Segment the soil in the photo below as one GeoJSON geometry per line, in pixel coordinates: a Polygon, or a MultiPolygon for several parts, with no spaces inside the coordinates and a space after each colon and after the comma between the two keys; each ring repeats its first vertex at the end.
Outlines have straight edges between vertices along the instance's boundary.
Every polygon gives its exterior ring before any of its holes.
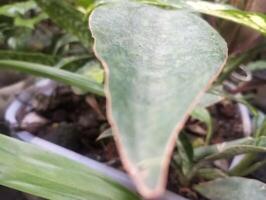
{"type": "MultiPolygon", "coordinates": [[[[98,141],[97,138],[105,131],[109,129],[109,125],[104,114],[105,112],[105,99],[92,96],[84,96],[75,94],[70,87],[59,85],[50,96],[47,96],[40,91],[36,93],[30,102],[27,102],[26,108],[18,118],[19,124],[19,130],[27,130],[35,135],[84,155],[113,167],[123,170],[116,148],[115,144],[111,136],[98,141]]],[[[208,109],[213,117],[214,129],[214,136],[212,140],[213,144],[238,138],[242,136],[241,122],[237,107],[234,103],[225,101],[208,109]]],[[[191,199],[205,200],[188,188],[180,188],[178,185],[178,179],[175,170],[171,166],[168,181],[168,189],[178,193],[191,199]]],[[[196,120],[190,119],[185,127],[192,125],[198,127],[194,131],[188,128],[188,134],[192,136],[204,139],[206,132],[206,127],[200,122],[196,120]],[[196,130],[201,130],[199,134],[196,130]]]]}
{"type": "MultiPolygon", "coordinates": [[[[243,134],[241,118],[237,104],[233,102],[228,100],[225,100],[208,108],[209,113],[210,113],[212,119],[213,129],[213,137],[211,141],[212,144],[215,144],[236,139],[243,137],[243,134]]],[[[198,120],[193,120],[195,119],[190,118],[187,123],[186,126],[186,132],[200,138],[200,137],[204,139],[206,135],[207,131],[207,129],[206,125],[198,120]]]]}
{"type": "Polygon", "coordinates": [[[241,118],[238,107],[235,102],[230,101],[226,100],[222,102],[217,104],[216,105],[209,108],[210,113],[212,117],[214,123],[213,128],[214,126],[214,136],[212,140],[213,145],[214,144],[229,141],[243,137],[243,131],[241,118]]]}
{"type": "Polygon", "coordinates": [[[54,91],[50,97],[40,92],[35,94],[31,102],[27,102],[27,109],[19,116],[17,116],[19,124],[19,130],[26,130],[37,136],[64,147],[114,167],[121,168],[121,164],[115,146],[113,139],[111,137],[97,141],[98,136],[110,127],[103,113],[105,113],[105,99],[92,96],[84,96],[73,93],[70,87],[59,85],[54,91]]]}

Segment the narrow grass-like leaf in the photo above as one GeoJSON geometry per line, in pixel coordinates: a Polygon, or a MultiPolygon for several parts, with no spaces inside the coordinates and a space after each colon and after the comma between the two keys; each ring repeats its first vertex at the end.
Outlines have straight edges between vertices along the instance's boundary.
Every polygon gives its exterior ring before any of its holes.
{"type": "Polygon", "coordinates": [[[9,60],[0,60],[0,69],[8,69],[15,70],[27,73],[34,75],[45,77],[58,81],[62,82],[69,85],[77,87],[85,91],[93,93],[99,95],[104,95],[103,93],[103,89],[102,85],[92,80],[85,76],[74,73],[68,71],[39,64],[21,61],[9,60]]]}
{"type": "Polygon", "coordinates": [[[138,200],[137,195],[130,192],[122,186],[115,183],[92,170],[81,164],[50,152],[33,145],[24,143],[14,139],[1,135],[0,136],[0,185],[2,185],[42,197],[47,199],[58,200],[93,200],[97,199],[102,200],[138,200]]]}
{"type": "Polygon", "coordinates": [[[261,200],[265,200],[266,194],[266,184],[262,182],[255,180],[245,178],[237,177],[227,177],[229,178],[220,179],[200,184],[195,187],[196,191],[197,191],[203,196],[209,199],[214,200],[248,200],[252,199],[261,200]]]}
{"type": "Polygon", "coordinates": [[[0,60],[10,60],[25,61],[34,63],[38,63],[46,65],[55,65],[59,60],[60,59],[56,56],[39,53],[20,52],[18,51],[0,50],[0,60]]]}
{"type": "Polygon", "coordinates": [[[90,18],[90,26],[95,42],[95,53],[105,67],[106,76],[106,93],[108,105],[108,116],[124,165],[134,179],[139,190],[146,197],[155,197],[161,194],[164,190],[170,157],[178,133],[182,128],[186,118],[205,91],[220,72],[227,56],[227,48],[225,42],[214,29],[198,16],[182,10],[168,10],[153,6],[127,1],[102,5],[94,10],[90,18]]]}
{"type": "Polygon", "coordinates": [[[175,156],[174,157],[175,161],[181,166],[182,170],[182,171],[186,176],[191,170],[192,165],[193,167],[193,158],[194,156],[193,147],[189,140],[189,138],[187,137],[185,132],[180,134],[177,140],[177,152],[175,156]]]}
{"type": "MultiPolygon", "coordinates": [[[[212,119],[210,114],[208,110],[207,109],[203,107],[197,106],[193,111],[191,114],[192,117],[206,124],[207,126],[207,132],[205,144],[207,145],[209,144],[212,137],[213,131],[212,119]]],[[[206,97],[206,94],[205,95],[206,97]]]]}
{"type": "Polygon", "coordinates": [[[236,146],[241,145],[253,145],[255,144],[255,140],[254,139],[250,137],[245,137],[247,138],[244,138],[228,142],[220,143],[222,144],[208,145],[210,146],[196,148],[194,152],[195,156],[194,157],[195,161],[198,161],[206,157],[207,157],[218,154],[219,153],[223,150],[229,149],[236,146]]]}
{"type": "Polygon", "coordinates": [[[265,153],[266,151],[266,137],[264,136],[263,136],[256,139],[248,137],[249,138],[240,139],[235,141],[229,142],[225,142],[220,144],[208,146],[209,147],[201,147],[197,149],[195,149],[195,160],[199,160],[202,159],[206,161],[207,160],[215,160],[225,158],[229,158],[236,155],[247,153],[265,153]]]}
{"type": "Polygon", "coordinates": [[[229,176],[226,173],[219,169],[215,168],[202,168],[197,170],[197,176],[204,179],[205,180],[213,180],[219,178],[224,178],[229,176]]]}
{"type": "Polygon", "coordinates": [[[261,13],[250,12],[239,10],[231,6],[222,4],[215,3],[204,1],[182,0],[139,0],[139,1],[156,5],[168,8],[172,8],[177,9],[183,8],[193,10],[197,12],[200,12],[204,14],[210,15],[228,20],[247,26],[256,30],[260,32],[265,35],[266,35],[266,15],[261,13]]]}
{"type": "Polygon", "coordinates": [[[195,10],[201,12],[205,14],[211,15],[228,20],[247,26],[256,30],[260,32],[265,35],[266,35],[266,15],[261,13],[248,12],[246,11],[239,10],[227,5],[217,4],[212,3],[204,1],[192,1],[190,0],[185,3],[195,10]]]}

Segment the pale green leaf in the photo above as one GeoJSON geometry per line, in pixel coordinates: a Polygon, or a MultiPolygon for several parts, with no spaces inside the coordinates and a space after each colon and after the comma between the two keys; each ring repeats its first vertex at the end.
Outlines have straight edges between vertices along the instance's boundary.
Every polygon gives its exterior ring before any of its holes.
{"type": "MultiPolygon", "coordinates": [[[[90,60],[89,62],[85,63],[85,65],[79,68],[76,72],[78,74],[80,74],[96,82],[96,83],[103,84],[104,78],[104,72],[100,63],[98,60],[90,60]]],[[[73,87],[74,92],[77,94],[83,94],[87,92],[82,90],[81,90],[78,88],[73,87]]]]}
{"type": "Polygon", "coordinates": [[[250,12],[239,10],[235,8],[228,6],[229,5],[216,4],[204,1],[193,1],[189,0],[185,2],[187,3],[186,4],[197,11],[201,12],[205,14],[212,15],[218,17],[238,23],[247,26],[256,30],[260,32],[265,35],[266,33],[266,15],[265,15],[261,13],[250,12]]]}
{"type": "Polygon", "coordinates": [[[93,200],[97,199],[102,200],[135,200],[139,199],[136,194],[130,192],[122,186],[97,173],[93,170],[81,164],[45,150],[33,145],[24,143],[14,139],[1,135],[0,136],[0,184],[5,186],[48,199],[57,200],[93,200]]]}
{"type": "Polygon", "coordinates": [[[266,70],[266,60],[260,60],[258,61],[249,63],[247,66],[247,70],[248,69],[252,71],[261,70],[266,70]]]}
{"type": "Polygon", "coordinates": [[[90,78],[91,79],[100,84],[103,84],[104,80],[104,72],[100,63],[96,60],[92,60],[88,62],[83,66],[81,67],[76,71],[79,74],[83,75],[90,78]]]}
{"type": "Polygon", "coordinates": [[[262,182],[255,180],[245,178],[237,177],[228,177],[230,178],[219,179],[212,181],[200,184],[195,187],[196,191],[197,191],[203,196],[209,199],[214,200],[252,200],[250,199],[259,200],[265,200],[266,196],[266,185],[262,182]]]}
{"type": "Polygon", "coordinates": [[[95,48],[97,57],[100,59],[106,70],[106,91],[108,103],[108,116],[118,143],[120,153],[125,166],[135,180],[137,186],[142,194],[147,197],[155,197],[163,192],[166,179],[166,174],[171,154],[177,134],[182,127],[190,111],[220,71],[227,57],[227,48],[225,42],[214,29],[198,16],[182,10],[168,10],[149,5],[124,1],[116,3],[103,5],[95,9],[90,18],[90,27],[96,42],[95,48]]]}
{"type": "Polygon", "coordinates": [[[72,43],[75,43],[79,41],[79,39],[71,34],[65,34],[61,36],[56,42],[53,52],[53,54],[58,54],[60,50],[61,49],[62,49],[66,46],[67,46],[72,43]]]}
{"type": "Polygon", "coordinates": [[[180,134],[177,140],[177,152],[174,158],[178,165],[181,166],[183,174],[186,175],[188,175],[191,171],[191,169],[193,165],[193,158],[194,156],[193,147],[189,140],[189,138],[187,137],[185,132],[184,132],[180,134]]]}
{"type": "Polygon", "coordinates": [[[156,5],[168,8],[181,9],[193,10],[204,14],[210,15],[228,20],[247,26],[256,30],[260,32],[265,35],[266,33],[266,15],[261,13],[249,12],[240,10],[228,5],[221,4],[204,1],[182,0],[139,0],[139,1],[156,5]]]}
{"type": "MultiPolygon", "coordinates": [[[[206,142],[204,142],[208,145],[209,144],[212,137],[213,131],[212,119],[210,114],[208,110],[207,109],[203,107],[197,106],[193,111],[191,114],[191,115],[193,118],[198,120],[206,124],[207,128],[206,142]]],[[[206,94],[205,95],[206,97],[206,94]]]]}
{"type": "Polygon", "coordinates": [[[9,60],[0,60],[0,69],[10,69],[32,74],[33,75],[40,76],[48,78],[65,83],[66,84],[77,87],[85,91],[93,93],[99,95],[104,95],[102,85],[96,82],[88,77],[57,68],[53,68],[49,66],[34,63],[21,61],[9,60]]]}
{"type": "Polygon", "coordinates": [[[247,153],[265,153],[266,151],[266,136],[261,136],[263,137],[256,138],[256,139],[249,137],[229,142],[226,142],[206,147],[202,147],[195,149],[195,160],[199,160],[202,159],[206,161],[209,160],[214,160],[226,158],[229,158],[236,155],[247,153]]]}
{"type": "Polygon", "coordinates": [[[226,173],[219,169],[215,168],[202,168],[197,170],[197,177],[203,178],[205,180],[213,180],[219,178],[224,178],[229,176],[226,173]]]}
{"type": "Polygon", "coordinates": [[[211,106],[215,104],[220,102],[221,101],[225,98],[222,94],[218,94],[210,92],[206,92],[208,93],[205,93],[203,97],[200,100],[200,101],[197,106],[206,108],[211,106]]]}

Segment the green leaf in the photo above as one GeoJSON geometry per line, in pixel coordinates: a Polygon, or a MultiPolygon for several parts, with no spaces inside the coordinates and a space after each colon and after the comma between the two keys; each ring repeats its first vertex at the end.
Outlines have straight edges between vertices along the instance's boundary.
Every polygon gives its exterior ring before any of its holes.
{"type": "Polygon", "coordinates": [[[193,147],[189,140],[189,138],[187,137],[185,132],[184,132],[180,134],[177,140],[177,155],[174,156],[175,159],[181,168],[184,175],[188,175],[193,165],[193,158],[194,156],[193,147]]]}
{"type": "Polygon", "coordinates": [[[86,55],[71,56],[63,58],[55,65],[54,66],[55,68],[64,69],[70,71],[76,71],[90,59],[92,58],[89,55],[85,54],[86,55]]]}
{"type": "Polygon", "coordinates": [[[250,137],[245,137],[247,138],[238,139],[233,141],[212,145],[196,148],[194,152],[195,155],[194,158],[195,161],[198,161],[207,157],[219,154],[221,152],[228,149],[233,148],[240,145],[253,145],[255,144],[255,140],[254,139],[250,137]]]}
{"type": "Polygon", "coordinates": [[[124,165],[135,181],[140,192],[147,198],[159,196],[164,190],[170,157],[178,133],[182,128],[187,116],[208,87],[221,70],[227,56],[227,48],[225,42],[214,29],[198,16],[181,10],[176,11],[163,9],[159,7],[125,1],[116,3],[102,5],[94,10],[90,18],[90,26],[95,42],[95,52],[105,68],[106,76],[106,93],[108,104],[108,114],[124,165]]]}
{"type": "Polygon", "coordinates": [[[26,27],[32,29],[34,29],[35,25],[48,18],[48,17],[45,13],[41,13],[41,14],[37,16],[32,18],[26,19],[20,17],[16,17],[15,20],[15,21],[14,25],[17,26],[26,27]]]}
{"type": "Polygon", "coordinates": [[[83,66],[81,67],[76,71],[79,74],[83,75],[90,78],[91,79],[100,84],[103,84],[104,80],[104,72],[100,63],[96,60],[92,60],[88,62],[83,66]]]}
{"type": "Polygon", "coordinates": [[[122,186],[115,183],[85,166],[81,164],[45,150],[33,145],[24,143],[14,139],[1,135],[0,136],[0,184],[12,188],[48,199],[59,200],[93,200],[97,199],[102,200],[123,200],[127,199],[131,200],[135,200],[139,199],[136,195],[130,192],[122,186]]]}
{"type": "Polygon", "coordinates": [[[77,87],[85,91],[93,93],[99,95],[103,96],[103,90],[102,85],[92,80],[88,77],[57,68],[53,68],[49,66],[34,63],[21,61],[9,60],[0,60],[0,69],[10,69],[32,74],[33,75],[40,76],[48,78],[65,83],[66,84],[77,87]]]}
{"type": "MultiPolygon", "coordinates": [[[[207,145],[209,144],[213,133],[213,129],[212,120],[211,116],[209,112],[206,108],[197,106],[193,111],[191,114],[192,117],[206,124],[207,126],[207,133],[206,140],[205,144],[207,145]]],[[[206,97],[206,94],[205,95],[206,97]]]]}
{"type": "Polygon", "coordinates": [[[252,199],[261,200],[265,200],[266,194],[266,184],[263,183],[259,181],[245,178],[235,177],[228,177],[230,178],[219,179],[212,181],[200,184],[195,187],[196,191],[197,191],[203,196],[209,199],[214,200],[248,200],[252,199]]]}
{"type": "Polygon", "coordinates": [[[84,20],[84,15],[73,7],[72,5],[64,1],[60,0],[35,0],[35,1],[49,16],[55,23],[66,31],[77,37],[82,43],[86,48],[90,47],[91,41],[91,37],[87,27],[87,20],[84,20]]]}
{"type": "Polygon", "coordinates": [[[186,5],[187,3],[191,8],[196,10],[197,11],[205,14],[212,15],[218,17],[238,23],[249,27],[254,29],[260,32],[265,35],[266,33],[266,15],[259,13],[250,12],[239,10],[227,5],[217,4],[201,1],[193,1],[189,0],[191,1],[186,1],[186,5]]]}
{"type": "Polygon", "coordinates": [[[209,160],[216,160],[224,158],[228,158],[237,155],[247,153],[265,153],[266,151],[266,137],[264,136],[263,136],[256,139],[252,138],[249,137],[229,142],[225,142],[220,144],[213,145],[206,147],[202,147],[195,149],[195,161],[202,159],[206,161],[209,160]]]}
{"type": "Polygon", "coordinates": [[[30,1],[23,2],[19,2],[6,5],[0,7],[0,15],[4,15],[10,17],[16,17],[20,15],[25,15],[29,10],[36,9],[37,7],[36,3],[34,1],[30,0],[30,1]]]}
{"type": "Polygon", "coordinates": [[[248,69],[252,71],[257,71],[258,69],[258,71],[262,70],[266,70],[266,60],[260,60],[258,61],[249,63],[247,66],[248,69]]]}
{"type": "MultiPolygon", "coordinates": [[[[101,65],[99,61],[95,60],[92,60],[88,62],[83,66],[81,67],[75,72],[78,74],[80,74],[100,84],[103,84],[104,80],[104,72],[101,65]]],[[[83,91],[78,88],[74,88],[72,89],[76,92],[74,93],[81,94],[86,93],[86,91],[83,91]]]]}
{"type": "Polygon", "coordinates": [[[263,120],[263,121],[257,129],[257,131],[256,131],[258,136],[266,136],[266,119],[263,120]]]}
{"type": "Polygon", "coordinates": [[[213,168],[202,168],[197,170],[197,177],[204,178],[202,179],[209,180],[213,180],[219,178],[223,178],[228,177],[228,175],[219,169],[213,168]]]}
{"type": "Polygon", "coordinates": [[[14,3],[6,5],[0,7],[0,15],[4,15],[5,16],[14,18],[14,25],[17,26],[26,27],[32,29],[34,28],[35,24],[37,24],[41,21],[48,18],[48,17],[46,14],[42,13],[39,15],[31,18],[27,18],[23,17],[25,14],[31,10],[35,10],[39,8],[38,7],[34,1],[30,0],[30,1],[14,3]]]}
{"type": "Polygon", "coordinates": [[[66,46],[72,43],[74,43],[79,42],[78,38],[70,34],[65,34],[61,36],[56,42],[53,52],[54,55],[55,53],[55,55],[59,53],[60,49],[62,49],[66,46]]]}
{"type": "Polygon", "coordinates": [[[56,56],[49,55],[40,53],[32,53],[15,51],[1,50],[0,51],[0,60],[10,60],[25,61],[29,62],[40,63],[46,65],[55,65],[59,60],[60,59],[56,56]]]}
{"type": "Polygon", "coordinates": [[[85,8],[86,8],[92,5],[95,1],[96,0],[77,0],[77,3],[76,4],[85,8]]]}
{"type": "Polygon", "coordinates": [[[208,92],[206,93],[205,93],[203,97],[200,100],[200,101],[197,106],[206,108],[211,106],[221,101],[225,98],[222,94],[217,94],[209,92],[208,92]]]}
{"type": "Polygon", "coordinates": [[[160,6],[168,8],[172,8],[177,9],[184,8],[189,10],[193,10],[205,14],[210,15],[228,20],[247,26],[256,30],[260,32],[265,35],[266,33],[266,15],[265,15],[261,13],[250,12],[239,10],[231,6],[222,4],[208,2],[206,1],[181,0],[138,0],[145,3],[147,3],[154,4],[160,6]]]}
{"type": "Polygon", "coordinates": [[[263,160],[256,162],[257,156],[257,154],[249,154],[246,156],[253,156],[254,159],[248,163],[244,166],[240,168],[237,167],[242,163],[242,161],[244,162],[246,157],[243,158],[240,162],[240,163],[230,170],[229,174],[232,176],[247,176],[253,174],[251,173],[256,173],[257,170],[260,170],[260,168],[264,168],[266,165],[266,160],[263,160]]]}

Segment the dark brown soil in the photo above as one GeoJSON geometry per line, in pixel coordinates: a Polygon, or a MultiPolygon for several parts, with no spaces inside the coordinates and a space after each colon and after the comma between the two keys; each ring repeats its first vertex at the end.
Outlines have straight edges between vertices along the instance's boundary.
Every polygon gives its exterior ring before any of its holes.
{"type": "Polygon", "coordinates": [[[29,104],[27,111],[21,116],[19,116],[20,129],[26,130],[37,136],[72,150],[101,162],[108,164],[114,167],[119,167],[121,166],[115,146],[115,145],[111,137],[100,141],[96,141],[99,135],[110,127],[109,126],[104,115],[101,113],[105,113],[105,99],[100,98],[77,95],[72,92],[71,88],[64,86],[57,87],[52,96],[47,96],[41,93],[36,93],[32,101],[27,103],[29,104]],[[36,121],[35,117],[27,117],[28,114],[32,115],[33,112],[36,117],[36,115],[41,118],[36,121]],[[28,118],[26,123],[24,123],[26,117],[28,118]],[[32,121],[32,123],[27,123],[32,121]]]}
{"type": "Polygon", "coordinates": [[[233,101],[224,101],[216,105],[209,108],[212,117],[214,122],[214,136],[212,140],[212,144],[220,143],[225,141],[229,141],[243,137],[242,123],[241,120],[240,114],[237,105],[233,101]]]}
{"type": "MultiPolygon", "coordinates": [[[[243,137],[243,133],[240,114],[239,111],[237,104],[231,101],[224,100],[224,101],[208,108],[212,118],[213,128],[213,137],[211,143],[213,144],[220,143],[226,141],[230,141],[239,138],[243,137]]],[[[187,123],[186,126],[186,132],[197,137],[204,139],[204,136],[205,138],[207,132],[207,128],[205,124],[197,120],[190,118],[187,123]]]]}

